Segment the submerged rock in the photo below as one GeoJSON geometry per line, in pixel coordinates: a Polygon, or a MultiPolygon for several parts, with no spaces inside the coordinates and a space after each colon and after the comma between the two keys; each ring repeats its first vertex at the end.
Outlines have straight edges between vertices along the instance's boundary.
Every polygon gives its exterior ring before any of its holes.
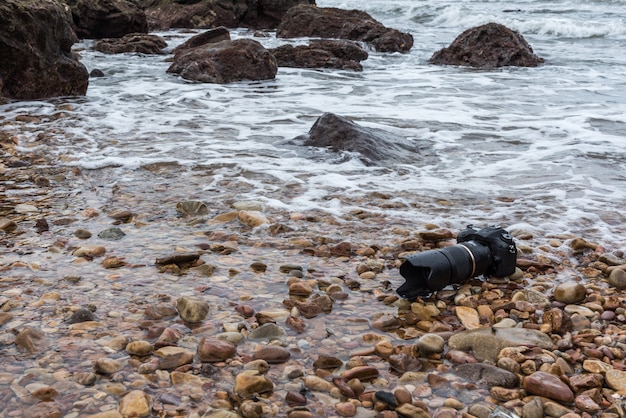
{"type": "Polygon", "coordinates": [[[362,158],[363,162],[370,165],[379,164],[415,161],[416,155],[421,157],[417,146],[388,132],[378,129],[364,127],[348,119],[332,113],[324,113],[314,124],[306,135],[299,136],[292,141],[310,147],[327,148],[336,153],[345,152],[351,152],[358,153],[362,158]]]}
{"type": "Polygon", "coordinates": [[[521,346],[536,346],[547,349],[552,349],[554,346],[550,337],[545,333],[535,330],[523,328],[481,328],[473,330],[464,331],[454,335],[448,340],[448,345],[451,350],[459,350],[472,353],[478,360],[494,363],[498,360],[498,355],[503,348],[521,346]]]}
{"type": "Polygon", "coordinates": [[[509,66],[536,67],[544,61],[535,54],[531,47],[519,33],[497,23],[489,23],[484,25],[468,29],[460,35],[447,47],[435,52],[429,62],[433,64],[467,66],[483,68],[491,68],[509,66]]]}

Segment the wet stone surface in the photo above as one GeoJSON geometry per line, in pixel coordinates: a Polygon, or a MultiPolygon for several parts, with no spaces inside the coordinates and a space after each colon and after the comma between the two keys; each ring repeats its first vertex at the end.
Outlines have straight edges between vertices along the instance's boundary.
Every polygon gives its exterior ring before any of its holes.
{"type": "Polygon", "coordinates": [[[318,212],[293,213],[242,202],[243,183],[224,184],[217,191],[198,196],[207,172],[189,172],[180,186],[179,166],[145,167],[130,174],[108,169],[87,171],[51,165],[36,155],[17,155],[8,142],[2,144],[0,225],[0,396],[1,414],[8,417],[173,416],[203,417],[270,416],[306,417],[319,416],[487,416],[496,406],[519,416],[623,417],[626,392],[626,301],[621,272],[626,264],[622,250],[586,237],[564,236],[541,239],[520,231],[515,236],[523,248],[515,275],[504,279],[473,280],[412,302],[399,298],[393,290],[402,283],[397,268],[403,253],[453,244],[454,232],[441,225],[420,225],[381,215],[390,198],[379,196],[341,198],[372,209],[340,217],[318,212]],[[125,176],[118,184],[103,180],[125,176]]]}

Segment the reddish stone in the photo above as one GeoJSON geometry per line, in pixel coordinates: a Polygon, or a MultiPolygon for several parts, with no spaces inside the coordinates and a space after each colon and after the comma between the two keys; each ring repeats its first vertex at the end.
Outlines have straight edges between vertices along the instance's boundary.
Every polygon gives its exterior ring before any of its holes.
{"type": "Polygon", "coordinates": [[[564,403],[570,403],[574,401],[574,395],[570,387],[563,382],[556,376],[545,372],[537,371],[524,379],[523,384],[524,389],[533,394],[542,396],[564,403]]]}

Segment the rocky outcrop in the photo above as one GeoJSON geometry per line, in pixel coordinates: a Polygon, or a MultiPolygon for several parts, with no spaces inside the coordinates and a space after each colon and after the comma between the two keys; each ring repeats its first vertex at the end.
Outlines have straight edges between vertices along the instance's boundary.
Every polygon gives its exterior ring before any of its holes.
{"type": "Polygon", "coordinates": [[[188,80],[211,83],[227,83],[246,80],[265,80],[275,78],[277,71],[276,58],[258,42],[250,39],[240,39],[232,41],[223,41],[185,50],[175,55],[172,64],[166,72],[178,74],[188,80]]]}
{"type": "Polygon", "coordinates": [[[330,113],[325,113],[317,120],[307,134],[296,138],[293,140],[305,146],[330,148],[334,153],[351,152],[360,154],[362,161],[369,165],[384,165],[388,163],[415,161],[415,154],[420,152],[415,145],[388,132],[378,129],[363,127],[343,117],[330,113]]]}
{"type": "Polygon", "coordinates": [[[279,67],[312,68],[330,68],[347,70],[362,71],[362,66],[360,62],[368,58],[368,53],[355,43],[351,41],[339,40],[313,40],[307,45],[283,45],[277,48],[271,49],[270,52],[276,57],[279,67]]]}
{"type": "Polygon", "coordinates": [[[97,39],[108,38],[117,38],[132,33],[148,33],[148,26],[145,12],[133,0],[64,0],[71,8],[76,33],[79,38],[97,39]]]}
{"type": "Polygon", "coordinates": [[[71,47],[77,40],[71,26],[71,16],[69,10],[60,3],[54,0],[43,2],[39,0],[3,0],[0,4],[0,96],[15,99],[35,99],[71,95],[85,95],[88,85],[88,71],[71,52],[71,47]]]}
{"type": "Polygon", "coordinates": [[[230,33],[227,28],[222,26],[217,28],[206,31],[198,35],[192,37],[185,42],[174,49],[172,53],[177,54],[184,50],[186,50],[194,48],[211,43],[216,43],[222,41],[230,40],[230,33]]]}
{"type": "Polygon", "coordinates": [[[277,27],[285,13],[295,5],[308,3],[308,0],[139,0],[145,8],[151,30],[163,30],[171,28],[208,28],[217,26],[234,27],[246,27],[256,29],[272,29],[277,27]]]}
{"type": "Polygon", "coordinates": [[[323,8],[306,5],[299,5],[292,8],[286,13],[277,29],[277,37],[282,38],[311,37],[347,39],[364,42],[370,45],[379,52],[407,52],[413,45],[413,38],[410,34],[387,28],[381,23],[377,21],[365,12],[357,10],[345,10],[334,8],[323,8]]]}
{"type": "Polygon", "coordinates": [[[493,68],[507,66],[535,67],[542,63],[543,59],[535,55],[531,47],[519,33],[497,23],[489,23],[484,25],[466,30],[453,41],[449,46],[438,51],[432,56],[429,62],[433,64],[468,66],[482,68],[493,68]]]}
{"type": "Polygon", "coordinates": [[[148,34],[139,34],[138,33],[125,35],[121,38],[106,38],[95,42],[92,49],[109,54],[126,53],[157,54],[161,54],[167,45],[166,41],[160,36],[148,34]]]}

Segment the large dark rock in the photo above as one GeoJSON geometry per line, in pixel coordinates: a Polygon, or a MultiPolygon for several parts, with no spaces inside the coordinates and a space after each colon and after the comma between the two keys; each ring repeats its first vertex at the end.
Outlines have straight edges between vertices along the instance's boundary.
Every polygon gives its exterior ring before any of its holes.
{"type": "Polygon", "coordinates": [[[190,80],[211,83],[227,83],[246,80],[265,80],[275,78],[277,71],[276,58],[258,42],[250,39],[240,39],[232,41],[223,41],[185,50],[175,55],[172,64],[166,72],[179,74],[184,78],[190,80]]]}
{"type": "Polygon", "coordinates": [[[416,145],[404,139],[383,130],[363,127],[343,117],[330,113],[324,113],[314,124],[307,134],[296,138],[293,142],[312,147],[321,147],[328,148],[334,152],[351,152],[360,154],[362,161],[369,165],[387,165],[387,163],[414,162],[423,157],[416,145]]]}
{"type": "Polygon", "coordinates": [[[357,10],[345,10],[334,8],[323,8],[306,5],[299,5],[292,8],[286,13],[277,29],[277,37],[282,38],[311,37],[346,39],[368,43],[376,50],[382,52],[407,52],[413,45],[413,38],[410,34],[387,28],[381,23],[377,21],[365,12],[357,10]]]}
{"type": "Polygon", "coordinates": [[[136,33],[124,35],[122,38],[107,38],[96,41],[93,46],[93,49],[101,52],[110,54],[125,53],[129,52],[133,53],[150,54],[161,54],[167,45],[166,41],[160,36],[149,34],[136,33]]]}
{"type": "Polygon", "coordinates": [[[341,40],[313,40],[307,45],[283,45],[270,51],[276,58],[279,66],[301,68],[331,68],[349,70],[362,71],[362,66],[360,62],[368,58],[368,53],[355,43],[351,41],[341,40]]]}
{"type": "Polygon", "coordinates": [[[64,0],[71,8],[76,33],[79,38],[95,39],[110,38],[118,38],[131,33],[148,33],[148,27],[147,19],[144,10],[139,7],[135,1],[129,0],[64,0]]]}
{"type": "Polygon", "coordinates": [[[145,7],[148,18],[150,28],[154,30],[163,30],[171,28],[193,28],[204,29],[218,26],[233,27],[246,27],[256,29],[272,29],[277,27],[285,13],[295,5],[308,3],[308,0],[174,0],[139,0],[141,5],[145,7]]]}
{"type": "Polygon", "coordinates": [[[206,31],[200,34],[196,35],[192,37],[182,44],[176,47],[172,52],[175,54],[177,54],[184,50],[195,48],[206,44],[215,43],[231,39],[230,37],[230,33],[227,28],[222,26],[217,28],[206,31]]]}
{"type": "Polygon", "coordinates": [[[482,68],[492,68],[506,66],[534,67],[542,63],[543,59],[535,55],[531,47],[519,33],[497,23],[489,23],[484,25],[466,30],[453,41],[449,46],[438,51],[431,57],[430,63],[444,65],[458,65],[482,68]]]}
{"type": "Polygon", "coordinates": [[[15,99],[37,99],[51,97],[72,95],[84,95],[87,91],[89,75],[87,70],[71,52],[71,47],[77,40],[71,26],[71,15],[64,5],[56,1],[26,0],[1,0],[0,5],[0,96],[15,99]]]}

